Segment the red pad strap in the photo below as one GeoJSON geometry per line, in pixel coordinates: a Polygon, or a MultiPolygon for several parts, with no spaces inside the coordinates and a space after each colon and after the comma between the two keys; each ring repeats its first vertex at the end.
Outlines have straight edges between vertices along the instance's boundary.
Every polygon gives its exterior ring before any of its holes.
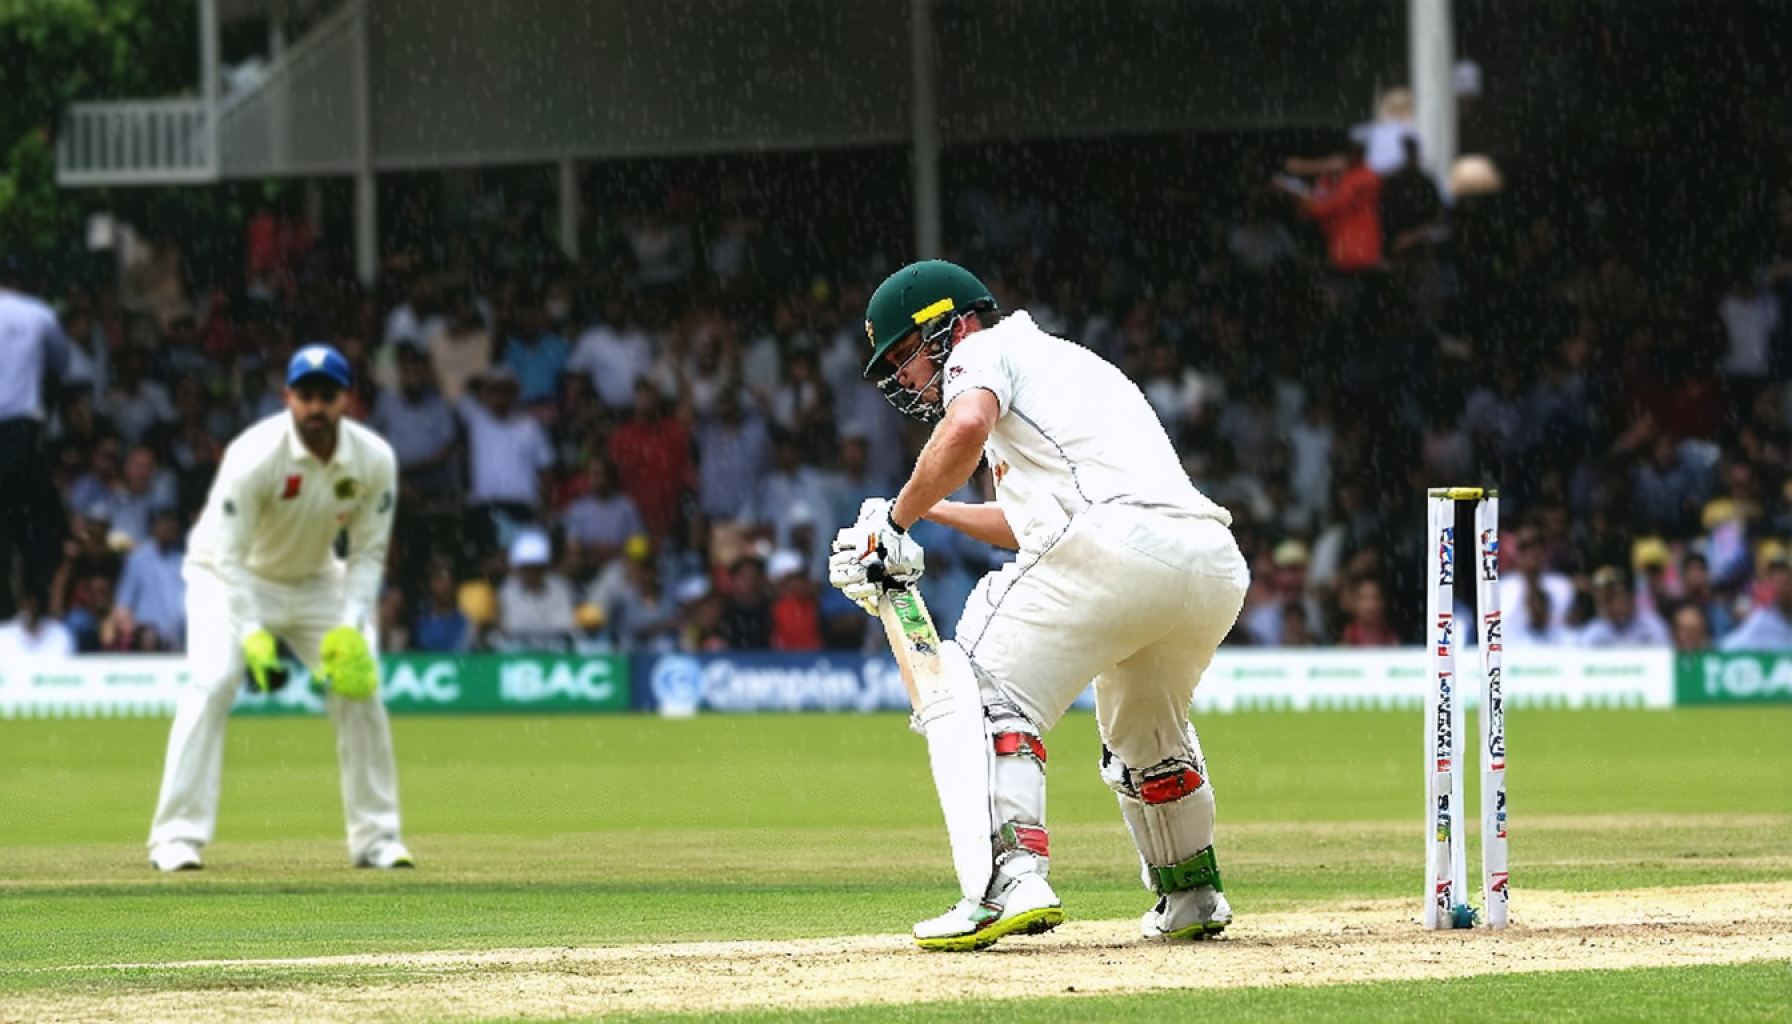
{"type": "Polygon", "coordinates": [[[1043,857],[1049,857],[1049,839],[1047,831],[1044,827],[1019,825],[1013,825],[1014,841],[1017,846],[1043,857]]]}
{"type": "Polygon", "coordinates": [[[993,740],[995,754],[999,756],[1010,756],[1026,752],[1043,764],[1046,760],[1046,750],[1042,742],[1038,737],[1018,732],[997,733],[993,740]]]}
{"type": "Polygon", "coordinates": [[[1149,804],[1162,804],[1175,801],[1199,789],[1204,783],[1202,776],[1193,769],[1186,769],[1174,774],[1147,779],[1139,786],[1142,802],[1149,804]]]}

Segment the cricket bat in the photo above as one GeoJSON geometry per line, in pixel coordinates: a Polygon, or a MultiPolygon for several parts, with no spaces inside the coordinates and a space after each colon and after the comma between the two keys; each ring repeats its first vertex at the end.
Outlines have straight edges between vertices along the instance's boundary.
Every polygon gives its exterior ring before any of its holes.
{"type": "Polygon", "coordinates": [[[898,665],[913,709],[918,712],[944,688],[940,649],[940,637],[917,587],[912,584],[902,585],[884,579],[884,589],[879,599],[879,617],[898,665]]]}

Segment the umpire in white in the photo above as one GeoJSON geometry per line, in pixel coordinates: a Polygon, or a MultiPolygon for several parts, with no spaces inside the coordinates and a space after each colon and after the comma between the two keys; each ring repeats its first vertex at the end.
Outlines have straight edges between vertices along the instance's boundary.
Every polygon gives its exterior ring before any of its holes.
{"type": "Polygon", "coordinates": [[[281,639],[327,690],[326,705],[336,732],[349,855],[354,865],[378,868],[410,867],[414,863],[400,836],[396,767],[388,718],[377,695],[374,616],[393,519],[396,483],[396,457],[384,439],[343,417],[352,373],[343,355],[325,344],[299,349],[288,365],[286,411],[249,427],[228,446],[202,515],[190,536],[186,561],[189,680],[180,694],[149,843],[151,864],[162,871],[200,868],[202,848],[214,835],[226,721],[246,668],[254,685],[265,690],[282,675],[275,643],[281,639]],[[335,557],[338,534],[347,533],[347,561],[335,557]]]}

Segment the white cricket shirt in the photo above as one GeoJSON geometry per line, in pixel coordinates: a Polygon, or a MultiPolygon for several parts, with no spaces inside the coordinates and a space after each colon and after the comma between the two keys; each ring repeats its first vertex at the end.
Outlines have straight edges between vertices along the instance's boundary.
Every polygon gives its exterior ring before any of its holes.
{"type": "Polygon", "coordinates": [[[943,395],[947,404],[970,389],[986,389],[997,399],[1000,412],[984,451],[995,476],[997,498],[1023,552],[1039,553],[1065,528],[1072,516],[1094,504],[1119,503],[1177,511],[1231,525],[1231,514],[1200,492],[1190,481],[1163,427],[1140,389],[1117,368],[1086,348],[1043,332],[1025,311],[1016,311],[994,327],[969,335],[953,350],[945,365],[943,395]]]}
{"type": "Polygon", "coordinates": [[[346,530],[348,542],[342,623],[359,627],[367,622],[376,604],[388,546],[396,497],[396,460],[392,448],[374,432],[346,418],[340,422],[338,445],[329,464],[322,463],[304,446],[286,410],[247,428],[227,447],[201,517],[188,539],[188,563],[213,570],[226,582],[232,615],[243,636],[261,627],[262,615],[256,604],[256,581],[284,584],[315,580],[337,564],[333,546],[338,533],[346,530]]]}

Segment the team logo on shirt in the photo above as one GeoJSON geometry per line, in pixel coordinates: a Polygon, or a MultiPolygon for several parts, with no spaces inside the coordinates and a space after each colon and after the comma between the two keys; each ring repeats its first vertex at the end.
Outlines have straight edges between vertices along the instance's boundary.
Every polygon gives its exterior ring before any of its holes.
{"type": "Polygon", "coordinates": [[[283,501],[295,499],[299,496],[303,477],[299,474],[291,474],[286,477],[281,497],[283,501]]]}
{"type": "Polygon", "coordinates": [[[376,511],[381,514],[385,513],[392,508],[394,501],[393,491],[388,490],[382,494],[376,511]]]}
{"type": "Polygon", "coordinates": [[[961,364],[955,364],[947,368],[946,379],[952,381],[961,376],[964,371],[964,366],[961,364]]]}
{"type": "Polygon", "coordinates": [[[346,501],[354,499],[358,490],[358,482],[351,478],[344,478],[336,482],[334,486],[334,492],[337,499],[346,501]]]}
{"type": "Polygon", "coordinates": [[[226,499],[223,503],[223,511],[226,516],[235,516],[237,513],[237,508],[234,500],[226,499]]]}

